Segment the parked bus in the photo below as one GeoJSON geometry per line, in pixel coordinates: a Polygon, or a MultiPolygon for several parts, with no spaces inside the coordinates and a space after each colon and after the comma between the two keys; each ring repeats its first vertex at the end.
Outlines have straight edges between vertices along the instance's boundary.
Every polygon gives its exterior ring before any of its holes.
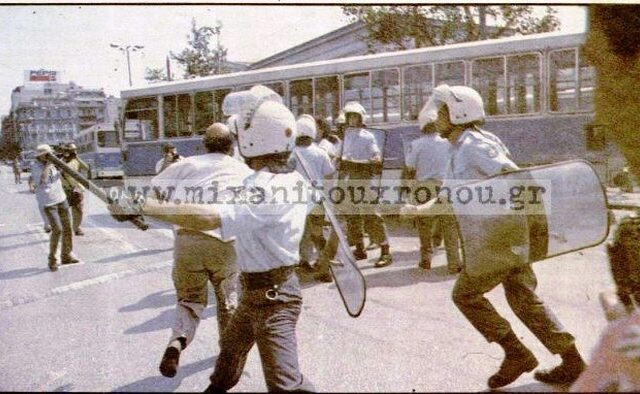
{"type": "Polygon", "coordinates": [[[485,127],[499,136],[510,149],[515,161],[522,166],[535,165],[576,158],[588,159],[600,170],[609,168],[611,157],[621,157],[610,144],[605,144],[603,128],[594,124],[593,96],[595,81],[594,68],[586,62],[582,48],[587,34],[544,33],[369,55],[262,69],[158,84],[148,87],[123,90],[121,96],[125,101],[124,122],[136,122],[141,132],[124,137],[122,146],[125,154],[125,172],[129,175],[152,175],[163,144],[170,140],[184,156],[202,153],[201,135],[210,123],[225,120],[221,108],[224,97],[230,92],[244,90],[256,84],[264,84],[283,96],[285,102],[296,116],[306,113],[332,122],[346,101],[356,100],[366,107],[368,113],[367,126],[388,130],[388,143],[385,155],[385,171],[398,171],[403,164],[405,148],[411,140],[420,135],[417,124],[417,114],[435,86],[442,84],[471,86],[480,92],[484,100],[487,116],[485,127]]]}
{"type": "Polygon", "coordinates": [[[75,142],[78,153],[81,159],[89,165],[90,169],[88,176],[92,179],[119,178],[123,178],[124,174],[122,162],[121,145],[119,131],[112,125],[103,123],[92,126],[81,131],[76,135],[75,142]]]}

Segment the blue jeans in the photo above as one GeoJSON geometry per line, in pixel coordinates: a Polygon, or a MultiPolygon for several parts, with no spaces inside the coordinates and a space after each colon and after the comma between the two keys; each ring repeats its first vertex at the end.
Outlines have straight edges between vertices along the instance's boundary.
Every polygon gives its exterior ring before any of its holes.
{"type": "Polygon", "coordinates": [[[50,237],[50,242],[49,261],[55,261],[59,241],[62,235],[62,248],[61,259],[64,260],[68,258],[71,254],[73,245],[69,206],[66,200],[62,202],[51,206],[44,207],[44,211],[52,228],[52,231],[50,237]]]}

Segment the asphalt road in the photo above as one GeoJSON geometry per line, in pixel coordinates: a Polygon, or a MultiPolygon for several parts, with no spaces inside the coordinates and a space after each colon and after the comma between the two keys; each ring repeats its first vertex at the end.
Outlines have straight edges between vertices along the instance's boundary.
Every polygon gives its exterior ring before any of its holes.
{"type": "MultiPolygon", "coordinates": [[[[172,229],[154,220],[146,233],[111,219],[105,207],[94,197],[86,194],[85,236],[74,238],[74,251],[84,263],[50,272],[47,268],[48,234],[44,233],[34,197],[24,184],[15,185],[9,166],[0,166],[0,391],[202,391],[206,386],[218,352],[215,307],[209,306],[194,342],[182,355],[180,372],[172,379],[161,377],[157,368],[170,332],[175,296],[171,280],[172,229]]],[[[301,369],[320,391],[373,392],[388,391],[486,391],[486,378],[497,370],[503,357],[499,345],[486,343],[456,308],[449,297],[456,277],[447,274],[444,250],[438,248],[431,272],[417,270],[418,241],[411,228],[391,226],[394,265],[379,270],[372,267],[380,251],[370,252],[370,261],[359,262],[368,284],[367,305],[358,319],[347,316],[334,285],[316,283],[303,276],[304,307],[297,327],[301,369]]],[[[577,340],[577,346],[587,360],[606,322],[598,301],[599,292],[613,289],[604,244],[534,264],[539,282],[538,292],[577,340]]],[[[561,359],[550,354],[510,311],[500,286],[487,295],[497,308],[512,324],[516,332],[538,357],[542,368],[555,365],[561,359]]],[[[254,346],[241,379],[233,391],[266,391],[258,355],[254,346]]],[[[528,373],[509,386],[504,391],[553,391],[559,389],[538,383],[528,373]]],[[[613,198],[622,201],[636,201],[638,194],[619,194],[613,198]]]]}

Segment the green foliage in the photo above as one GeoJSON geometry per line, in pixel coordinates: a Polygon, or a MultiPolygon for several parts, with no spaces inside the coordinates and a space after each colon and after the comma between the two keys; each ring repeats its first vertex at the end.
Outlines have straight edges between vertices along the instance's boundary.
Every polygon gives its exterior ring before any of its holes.
{"type": "Polygon", "coordinates": [[[165,72],[166,71],[161,68],[153,68],[147,67],[145,70],[145,74],[144,78],[149,82],[153,83],[157,82],[166,81],[168,80],[167,76],[165,72]]]}
{"type": "Polygon", "coordinates": [[[195,19],[192,19],[191,33],[187,37],[189,46],[178,53],[171,52],[171,57],[179,63],[184,69],[184,78],[191,78],[199,76],[205,76],[219,74],[226,72],[223,66],[227,53],[227,49],[217,44],[214,49],[210,47],[210,41],[213,36],[219,36],[222,25],[220,23],[215,27],[203,26],[197,27],[195,19]]]}
{"type": "Polygon", "coordinates": [[[481,6],[467,5],[455,6],[447,5],[425,6],[400,5],[396,6],[343,6],[343,13],[353,21],[363,21],[369,35],[365,39],[372,52],[375,44],[383,44],[391,49],[398,50],[447,44],[507,36],[515,34],[528,34],[555,31],[561,26],[556,16],[556,10],[551,7],[546,7],[544,15],[540,17],[535,15],[533,6],[519,5],[481,6]]]}

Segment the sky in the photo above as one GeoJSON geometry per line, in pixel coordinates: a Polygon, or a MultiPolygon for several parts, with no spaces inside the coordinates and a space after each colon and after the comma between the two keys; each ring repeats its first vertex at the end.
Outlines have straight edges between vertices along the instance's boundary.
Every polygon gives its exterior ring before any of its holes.
{"type": "MultiPolygon", "coordinates": [[[[142,51],[130,53],[133,86],[144,84],[144,71],[146,67],[165,68],[165,59],[170,51],[178,52],[187,46],[187,37],[194,17],[198,26],[206,25],[214,26],[218,20],[222,23],[221,44],[228,49],[227,59],[232,61],[253,62],[337,29],[349,23],[339,6],[299,6],[292,5],[270,6],[201,5],[195,6],[161,5],[93,6],[89,5],[47,6],[22,5],[18,6],[0,6],[0,115],[6,115],[10,109],[10,96],[12,89],[23,84],[24,70],[48,69],[61,71],[60,81],[64,82],[73,81],[86,88],[104,88],[107,94],[119,96],[119,91],[128,87],[127,61],[123,52],[110,47],[111,43],[122,45],[143,45],[142,51]]],[[[584,32],[586,24],[586,8],[577,6],[557,6],[563,32],[584,32]]],[[[182,72],[172,60],[172,74],[179,78],[182,72]]]]}

